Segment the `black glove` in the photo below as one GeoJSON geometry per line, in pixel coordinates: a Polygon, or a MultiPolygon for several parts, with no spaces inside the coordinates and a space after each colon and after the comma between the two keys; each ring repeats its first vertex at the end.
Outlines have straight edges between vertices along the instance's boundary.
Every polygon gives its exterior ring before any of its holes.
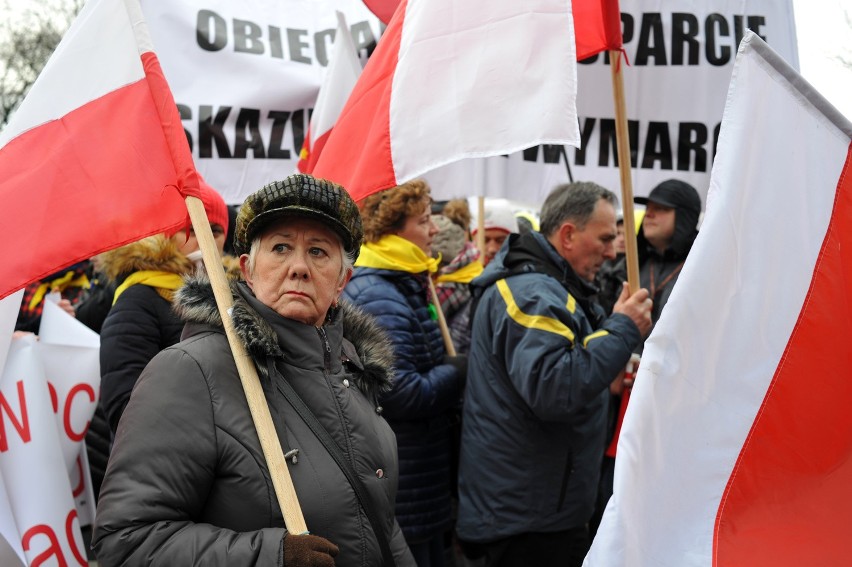
{"type": "Polygon", "coordinates": [[[460,388],[464,387],[466,381],[468,364],[468,357],[465,355],[454,355],[456,356],[445,355],[442,362],[452,366],[456,369],[460,384],[460,388]]]}
{"type": "Polygon", "coordinates": [[[285,533],[283,541],[283,566],[288,567],[334,567],[334,559],[339,553],[338,547],[326,539],[321,537],[307,534],[297,535],[285,533]]]}

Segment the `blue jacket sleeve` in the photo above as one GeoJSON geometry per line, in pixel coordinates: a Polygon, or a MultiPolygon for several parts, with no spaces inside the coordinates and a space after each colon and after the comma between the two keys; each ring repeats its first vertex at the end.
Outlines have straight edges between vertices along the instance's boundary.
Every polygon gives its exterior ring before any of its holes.
{"type": "MultiPolygon", "coordinates": [[[[514,388],[537,418],[547,421],[566,421],[579,412],[608,386],[627,362],[633,349],[641,341],[638,329],[628,317],[621,315],[611,316],[598,331],[593,330],[581,308],[561,285],[550,278],[532,275],[522,275],[500,281],[489,289],[483,299],[493,322],[492,355],[502,357],[514,388]]],[[[487,331],[479,324],[473,333],[487,331]]]]}
{"type": "Polygon", "coordinates": [[[393,345],[395,370],[393,389],[381,398],[385,416],[390,419],[420,419],[432,417],[459,403],[460,397],[460,381],[455,368],[451,365],[440,363],[445,353],[439,331],[433,322],[420,319],[401,293],[391,284],[378,277],[362,277],[350,282],[344,293],[349,300],[359,305],[367,312],[375,316],[379,324],[387,331],[393,345]]]}

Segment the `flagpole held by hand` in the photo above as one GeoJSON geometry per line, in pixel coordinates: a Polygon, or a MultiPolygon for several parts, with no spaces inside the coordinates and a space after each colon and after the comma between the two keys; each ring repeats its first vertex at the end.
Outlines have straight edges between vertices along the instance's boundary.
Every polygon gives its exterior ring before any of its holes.
{"type": "Polygon", "coordinates": [[[258,378],[257,372],[252,360],[236,333],[230,314],[233,299],[215,243],[211,228],[202,202],[198,197],[187,196],[185,200],[195,234],[201,249],[204,262],[228,340],[230,344],[252,417],[288,532],[292,534],[302,534],[308,531],[292,481],[283,451],[272,421],[270,412],[258,378]]]}
{"type": "Polygon", "coordinates": [[[631,294],[639,289],[638,253],[633,202],[633,195],[631,169],[630,146],[622,70],[621,52],[617,50],[609,50],[610,66],[612,76],[618,161],[621,184],[621,188],[625,242],[626,264],[629,290],[631,294]]]}

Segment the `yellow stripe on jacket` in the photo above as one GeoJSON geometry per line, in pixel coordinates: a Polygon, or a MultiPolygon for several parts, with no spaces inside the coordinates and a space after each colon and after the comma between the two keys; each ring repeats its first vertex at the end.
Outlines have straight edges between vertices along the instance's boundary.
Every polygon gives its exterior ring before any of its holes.
{"type": "MultiPolygon", "coordinates": [[[[496,285],[507,306],[507,312],[511,319],[523,326],[527,328],[535,329],[556,334],[565,337],[573,346],[575,336],[572,330],[566,325],[560,321],[554,318],[541,315],[530,315],[522,312],[516,303],[509,287],[505,280],[497,281],[496,285]]],[[[573,305],[574,301],[570,294],[568,296],[568,305],[573,305]]]]}

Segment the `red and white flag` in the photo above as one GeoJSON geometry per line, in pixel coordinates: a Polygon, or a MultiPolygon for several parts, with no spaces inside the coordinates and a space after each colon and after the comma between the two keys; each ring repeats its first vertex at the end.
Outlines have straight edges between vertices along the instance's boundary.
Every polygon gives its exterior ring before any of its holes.
{"type": "Polygon", "coordinates": [[[0,135],[0,204],[5,212],[4,226],[7,236],[0,243],[0,298],[61,268],[111,248],[181,225],[187,216],[182,193],[197,195],[194,166],[175,104],[152,47],[137,0],[90,0],[83,8],[12,119],[0,135]]]}
{"type": "Polygon", "coordinates": [[[576,53],[571,0],[466,0],[408,0],[401,3],[348,100],[312,174],[330,179],[344,186],[356,200],[411,179],[440,166],[465,158],[501,155],[543,143],[580,145],[576,106],[576,53]]]}
{"type": "Polygon", "coordinates": [[[852,125],[751,31],[741,44],[728,95],[713,171],[705,221],[664,312],[647,343],[618,446],[614,491],[585,566],[675,567],[723,565],[844,565],[850,562],[847,542],[852,519],[852,418],[848,400],[852,399],[852,347],[852,145],[852,125]]]}
{"type": "Polygon", "coordinates": [[[327,70],[314,107],[297,166],[301,173],[312,173],[325,144],[341,112],[361,73],[362,69],[350,31],[343,12],[337,11],[338,22],[334,45],[327,70]]]}

